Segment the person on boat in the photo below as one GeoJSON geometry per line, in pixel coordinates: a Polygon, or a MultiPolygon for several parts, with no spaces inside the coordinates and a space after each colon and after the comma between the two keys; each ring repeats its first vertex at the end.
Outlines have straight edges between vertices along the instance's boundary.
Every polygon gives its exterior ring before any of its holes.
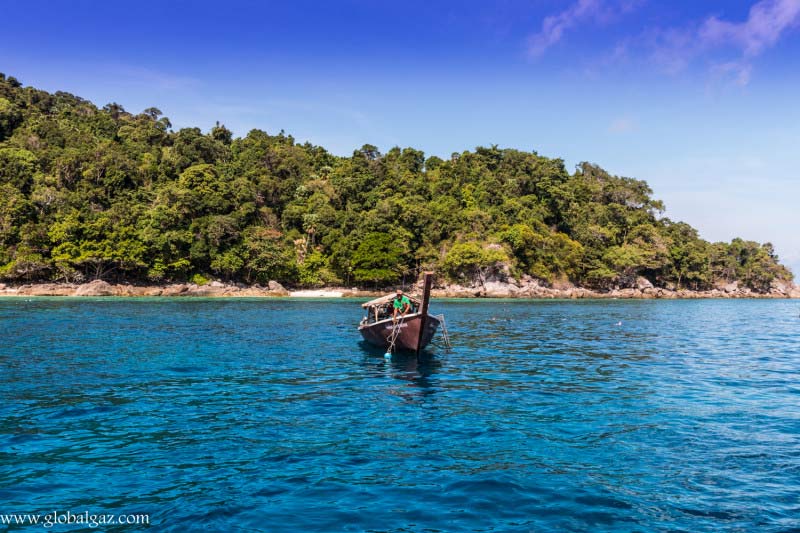
{"type": "Polygon", "coordinates": [[[408,297],[404,295],[402,289],[397,289],[396,296],[393,301],[393,319],[397,319],[398,313],[401,316],[403,316],[411,311],[411,303],[408,297]]]}

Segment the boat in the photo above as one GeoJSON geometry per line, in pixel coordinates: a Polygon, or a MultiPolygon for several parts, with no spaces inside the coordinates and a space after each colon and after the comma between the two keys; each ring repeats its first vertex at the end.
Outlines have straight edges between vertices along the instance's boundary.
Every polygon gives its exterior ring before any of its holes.
{"type": "Polygon", "coordinates": [[[386,349],[388,354],[396,350],[405,350],[418,353],[429,344],[444,318],[428,314],[428,307],[432,278],[432,273],[425,272],[422,300],[412,295],[405,295],[409,298],[412,307],[411,312],[396,319],[392,317],[395,294],[389,294],[361,304],[366,311],[366,315],[358,326],[359,331],[367,343],[386,349]]]}

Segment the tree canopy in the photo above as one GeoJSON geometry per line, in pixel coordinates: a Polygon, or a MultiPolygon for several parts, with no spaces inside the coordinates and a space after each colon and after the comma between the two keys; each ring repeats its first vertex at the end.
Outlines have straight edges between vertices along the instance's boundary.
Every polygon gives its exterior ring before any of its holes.
{"type": "Polygon", "coordinates": [[[170,121],[155,107],[135,115],[114,102],[101,108],[77,96],[25,87],[15,78],[0,74],[0,279],[8,281],[82,281],[94,279],[139,282],[185,281],[200,276],[255,284],[275,280],[299,287],[341,283],[383,287],[412,277],[421,269],[437,269],[453,280],[481,281],[495,272],[534,277],[545,283],[567,280],[595,289],[629,285],[642,275],[657,286],[698,289],[735,281],[758,291],[767,291],[773,282],[791,280],[791,273],[779,262],[772,245],[736,239],[729,243],[708,243],[689,225],[662,217],[664,207],[644,181],[612,175],[595,164],[583,163],[570,173],[562,160],[494,145],[454,154],[447,160],[410,148],[392,148],[384,155],[373,145],[364,145],[348,157],[335,156],[319,146],[297,142],[291,135],[253,130],[240,139],[218,122],[206,134],[199,128],[172,129],[170,121]]]}

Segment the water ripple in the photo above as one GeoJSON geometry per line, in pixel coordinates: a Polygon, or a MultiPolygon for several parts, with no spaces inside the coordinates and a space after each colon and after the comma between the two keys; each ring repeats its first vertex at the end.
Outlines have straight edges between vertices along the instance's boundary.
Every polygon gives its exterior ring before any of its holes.
{"type": "Polygon", "coordinates": [[[620,531],[791,531],[800,529],[800,377],[797,305],[782,301],[436,301],[435,312],[445,311],[455,347],[450,353],[435,347],[420,360],[402,355],[388,360],[361,345],[354,325],[361,315],[353,301],[0,299],[0,513],[75,512],[148,513],[156,531],[620,531]]]}

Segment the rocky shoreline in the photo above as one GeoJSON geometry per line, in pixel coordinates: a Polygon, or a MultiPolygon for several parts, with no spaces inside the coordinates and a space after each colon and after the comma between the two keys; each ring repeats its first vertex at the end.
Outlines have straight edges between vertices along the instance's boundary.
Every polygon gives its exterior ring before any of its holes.
{"type": "Polygon", "coordinates": [[[512,279],[504,281],[489,281],[480,286],[467,287],[458,285],[450,285],[433,291],[433,296],[458,298],[473,297],[542,299],[703,299],[726,298],[777,299],[800,298],[800,286],[786,283],[775,283],[768,292],[755,292],[748,288],[739,286],[738,282],[722,285],[710,290],[696,291],[684,289],[655,287],[646,279],[640,278],[634,287],[617,288],[606,291],[599,291],[566,284],[550,287],[542,285],[536,280],[530,279],[519,281],[512,279]]]}
{"type": "MultiPolygon", "coordinates": [[[[532,299],[688,299],[723,298],[800,298],[800,286],[787,283],[774,283],[769,292],[761,293],[740,286],[735,282],[704,291],[655,287],[647,279],[639,278],[634,287],[617,288],[609,291],[598,291],[564,284],[548,287],[533,278],[494,280],[469,286],[454,284],[441,285],[433,289],[432,296],[440,298],[509,298],[532,299]]],[[[392,288],[377,291],[354,288],[330,287],[314,290],[289,290],[273,280],[266,286],[254,285],[228,284],[217,281],[204,285],[190,283],[153,286],[143,286],[127,284],[111,284],[101,280],[96,280],[86,284],[49,283],[14,285],[0,284],[0,296],[135,297],[370,297],[384,294],[392,288]]]]}

